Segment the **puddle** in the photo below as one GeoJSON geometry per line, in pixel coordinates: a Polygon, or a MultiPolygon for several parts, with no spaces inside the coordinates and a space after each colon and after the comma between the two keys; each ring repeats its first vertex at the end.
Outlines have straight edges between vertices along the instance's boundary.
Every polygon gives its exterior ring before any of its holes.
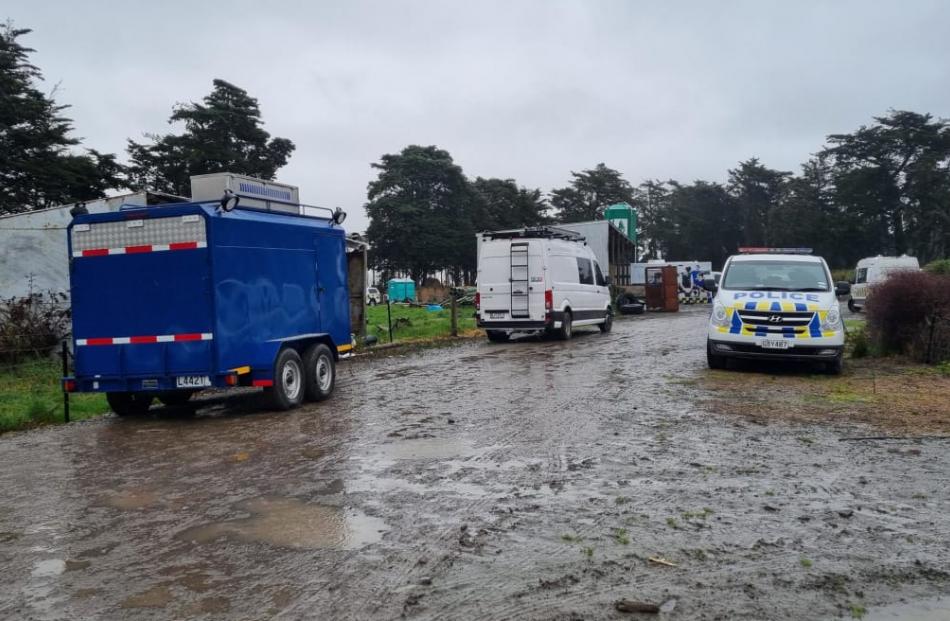
{"type": "Polygon", "coordinates": [[[144,508],[154,504],[158,501],[158,496],[153,492],[142,490],[132,490],[105,497],[102,501],[103,505],[122,510],[132,510],[144,508]]]}
{"type": "Polygon", "coordinates": [[[37,578],[58,576],[66,570],[66,562],[61,559],[48,559],[36,563],[31,573],[32,577],[37,578]]]}
{"type": "Polygon", "coordinates": [[[128,597],[120,603],[120,608],[163,608],[174,599],[170,589],[166,586],[155,586],[141,593],[128,597]]]}
{"type": "Polygon", "coordinates": [[[307,549],[314,548],[357,549],[380,540],[383,532],[389,529],[383,520],[366,515],[354,509],[344,509],[339,507],[305,503],[293,498],[262,497],[242,503],[238,507],[252,514],[250,517],[193,527],[178,534],[178,538],[203,544],[212,542],[221,538],[246,543],[260,542],[280,547],[307,549]]]}
{"type": "Polygon", "coordinates": [[[910,621],[945,621],[950,618],[950,600],[946,599],[929,600],[905,603],[876,608],[869,608],[868,614],[862,618],[866,621],[889,621],[893,620],[910,621]]]}

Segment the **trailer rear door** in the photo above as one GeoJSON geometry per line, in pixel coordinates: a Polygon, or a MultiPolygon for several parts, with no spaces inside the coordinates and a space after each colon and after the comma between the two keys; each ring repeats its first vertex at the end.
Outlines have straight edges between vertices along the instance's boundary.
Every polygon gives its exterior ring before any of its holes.
{"type": "MultiPolygon", "coordinates": [[[[143,378],[174,375],[208,375],[213,373],[213,310],[206,221],[202,213],[162,217],[153,210],[118,212],[112,220],[73,225],[70,234],[71,267],[70,272],[77,376],[143,378]]],[[[129,390],[148,389],[147,385],[129,383],[129,390]]]]}

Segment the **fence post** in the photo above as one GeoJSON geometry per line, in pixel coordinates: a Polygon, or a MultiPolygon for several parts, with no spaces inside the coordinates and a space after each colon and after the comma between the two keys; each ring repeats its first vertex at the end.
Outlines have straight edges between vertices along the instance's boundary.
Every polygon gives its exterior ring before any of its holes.
{"type": "Polygon", "coordinates": [[[69,354],[66,340],[64,339],[61,346],[62,370],[62,375],[61,384],[63,392],[64,404],[64,423],[70,423],[70,412],[69,393],[66,388],[65,379],[68,374],[68,356],[69,354]]]}
{"type": "Polygon", "coordinates": [[[458,336],[458,329],[457,312],[458,308],[457,301],[457,291],[454,287],[451,291],[451,334],[454,338],[458,336]]]}
{"type": "Polygon", "coordinates": [[[394,339],[391,314],[391,301],[387,298],[387,309],[388,325],[390,338],[390,342],[393,343],[394,339]]]}

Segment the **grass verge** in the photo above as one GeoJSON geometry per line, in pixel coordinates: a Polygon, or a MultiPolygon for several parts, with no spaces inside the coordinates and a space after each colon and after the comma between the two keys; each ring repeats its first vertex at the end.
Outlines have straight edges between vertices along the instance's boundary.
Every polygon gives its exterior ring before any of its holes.
{"type": "MultiPolygon", "coordinates": [[[[415,339],[425,339],[449,335],[451,331],[450,309],[446,308],[438,311],[430,311],[424,307],[414,307],[395,304],[391,306],[394,342],[415,339]]],[[[390,343],[388,328],[387,307],[383,305],[367,307],[367,334],[376,335],[381,343],[390,343]]],[[[474,307],[461,305],[458,309],[458,326],[460,333],[475,330],[474,307]]]]}
{"type": "MultiPolygon", "coordinates": [[[[63,399],[60,381],[61,375],[60,362],[50,359],[37,359],[0,371],[0,433],[15,430],[63,422],[63,399]]],[[[110,410],[102,393],[88,394],[75,394],[70,397],[70,419],[76,421],[105,413],[110,410]]]]}

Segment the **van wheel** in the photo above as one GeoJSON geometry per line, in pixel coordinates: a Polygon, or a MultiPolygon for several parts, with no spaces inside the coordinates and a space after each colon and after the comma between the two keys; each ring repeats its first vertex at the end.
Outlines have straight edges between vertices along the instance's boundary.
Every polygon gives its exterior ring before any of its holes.
{"type": "Polygon", "coordinates": [[[271,408],[277,410],[287,410],[298,406],[303,402],[305,381],[302,361],[296,351],[290,348],[285,348],[279,353],[275,362],[273,376],[273,385],[265,389],[266,400],[271,408]]]}
{"type": "Polygon", "coordinates": [[[607,310],[605,315],[605,319],[603,323],[599,324],[599,328],[602,333],[609,333],[612,328],[612,316],[613,314],[611,310],[607,310]]]}
{"type": "Polygon", "coordinates": [[[727,368],[728,361],[725,357],[713,354],[710,345],[707,343],[707,364],[710,369],[718,370],[722,370],[727,368]]]}
{"type": "Polygon", "coordinates": [[[570,340],[572,337],[572,315],[570,311],[565,311],[563,315],[561,328],[557,332],[558,337],[562,340],[570,340]]]}
{"type": "Polygon", "coordinates": [[[491,330],[487,330],[486,333],[489,341],[497,343],[506,342],[509,340],[509,335],[505,331],[491,330]]]}
{"type": "Polygon", "coordinates": [[[111,392],[106,394],[107,403],[115,414],[122,417],[143,415],[147,413],[153,400],[153,395],[145,393],[123,392],[111,392]]]}
{"type": "Polygon", "coordinates": [[[157,397],[160,402],[167,407],[175,407],[182,406],[190,400],[195,391],[185,390],[183,391],[171,391],[159,394],[157,397]]]}
{"type": "Polygon", "coordinates": [[[856,306],[853,299],[849,299],[848,302],[848,309],[853,313],[858,313],[862,310],[861,309],[860,307],[856,306]]]}
{"type": "Polygon", "coordinates": [[[322,343],[314,343],[304,353],[303,362],[306,380],[305,385],[305,396],[308,401],[321,401],[327,399],[333,392],[335,385],[335,364],[333,356],[328,346],[322,343]]]}

